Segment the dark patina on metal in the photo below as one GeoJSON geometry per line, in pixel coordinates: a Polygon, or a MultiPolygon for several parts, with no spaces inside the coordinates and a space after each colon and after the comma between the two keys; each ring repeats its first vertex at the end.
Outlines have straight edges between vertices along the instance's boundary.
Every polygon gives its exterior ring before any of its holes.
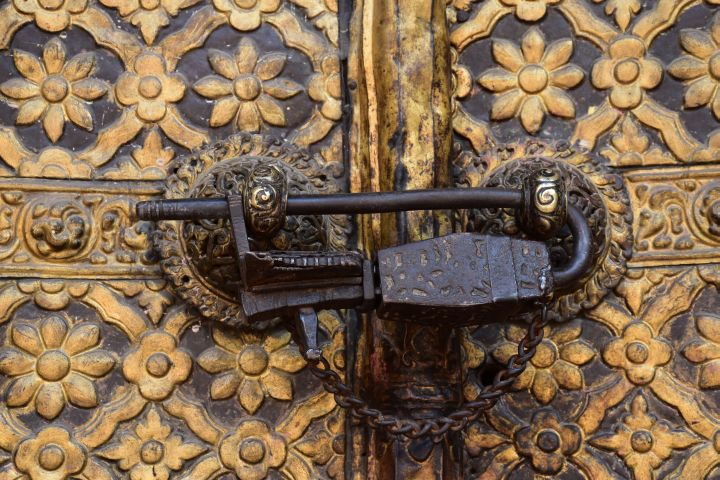
{"type": "Polygon", "coordinates": [[[343,383],[319,352],[316,310],[334,308],[374,309],[381,319],[456,327],[497,321],[536,308],[551,297],[553,290],[570,286],[585,274],[591,263],[591,233],[586,219],[576,207],[568,206],[561,173],[545,169],[529,173],[522,190],[493,188],[447,189],[355,194],[287,195],[282,173],[262,166],[265,170],[252,173],[243,195],[231,194],[224,198],[175,199],[137,203],[137,217],[146,220],[189,220],[230,218],[242,287],[238,293],[245,316],[250,323],[278,317],[294,321],[291,327],[313,373],[320,378],[339,404],[368,421],[369,425],[412,437],[431,435],[437,438],[450,430],[460,429],[498,398],[524,369],[542,337],[542,328],[547,321],[545,314],[535,318],[518,353],[474,402],[450,416],[419,421],[392,417],[370,408],[343,383]],[[571,260],[559,270],[551,268],[549,248],[545,242],[503,236],[462,233],[381,249],[373,262],[358,252],[252,251],[248,233],[258,236],[270,235],[282,227],[285,215],[363,214],[401,211],[468,208],[516,208],[526,235],[545,240],[567,224],[574,238],[571,260]]]}

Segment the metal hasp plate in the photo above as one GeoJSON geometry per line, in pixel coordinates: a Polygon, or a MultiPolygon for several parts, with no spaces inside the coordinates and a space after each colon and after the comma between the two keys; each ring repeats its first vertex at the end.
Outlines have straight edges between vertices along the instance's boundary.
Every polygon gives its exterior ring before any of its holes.
{"type": "Polygon", "coordinates": [[[357,252],[243,252],[241,259],[245,288],[240,293],[242,305],[246,316],[253,321],[285,315],[294,316],[294,311],[300,307],[311,306],[317,310],[328,308],[353,308],[360,307],[364,300],[372,301],[374,294],[371,287],[368,293],[367,285],[372,285],[372,264],[357,252]]]}
{"type": "Polygon", "coordinates": [[[451,327],[463,325],[497,322],[531,307],[534,302],[546,296],[553,289],[549,253],[546,243],[506,237],[475,234],[455,234],[381,250],[378,254],[378,270],[382,301],[377,311],[380,318],[392,320],[401,320],[431,324],[444,323],[451,327]]]}

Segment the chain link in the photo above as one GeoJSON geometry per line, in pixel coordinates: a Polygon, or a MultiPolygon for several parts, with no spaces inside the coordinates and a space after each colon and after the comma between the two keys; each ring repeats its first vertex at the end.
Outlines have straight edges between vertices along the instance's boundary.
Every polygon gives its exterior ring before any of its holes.
{"type": "Polygon", "coordinates": [[[493,406],[496,401],[509,390],[514,382],[524,371],[544,336],[544,328],[548,323],[547,304],[542,304],[541,314],[535,317],[528,327],[527,333],[518,345],[518,352],[509,359],[505,368],[499,371],[491,384],[484,386],[474,401],[464,404],[457,410],[447,415],[424,419],[400,418],[394,415],[384,413],[377,409],[371,408],[365,400],[355,395],[351,388],[344,383],[338,373],[331,369],[328,361],[322,356],[317,360],[308,360],[310,371],[321,380],[326,391],[334,395],[336,403],[349,411],[357,418],[363,419],[372,428],[380,429],[392,435],[400,435],[413,439],[430,435],[437,442],[449,431],[458,431],[463,429],[471,422],[478,418],[481,413],[493,406]]]}

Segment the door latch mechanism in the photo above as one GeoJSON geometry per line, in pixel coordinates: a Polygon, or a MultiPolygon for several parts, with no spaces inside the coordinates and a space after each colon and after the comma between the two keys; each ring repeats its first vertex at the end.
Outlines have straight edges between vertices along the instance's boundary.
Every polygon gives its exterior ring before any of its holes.
{"type": "Polygon", "coordinates": [[[528,173],[522,190],[491,188],[447,189],[375,193],[289,195],[284,170],[273,164],[258,165],[247,177],[242,194],[220,198],[177,199],[140,202],[135,206],[139,220],[175,220],[230,219],[242,286],[238,294],[248,323],[279,317],[292,320],[295,337],[312,369],[339,403],[374,426],[414,438],[429,434],[437,438],[449,430],[459,430],[508,389],[532,356],[547,321],[545,305],[555,290],[568,289],[586,274],[592,263],[590,228],[581,211],[567,202],[564,180],[557,171],[545,168],[528,173]],[[344,384],[322,356],[318,343],[316,310],[352,308],[375,311],[380,319],[456,327],[489,323],[536,309],[541,304],[543,314],[535,318],[517,354],[477,399],[451,415],[424,421],[394,418],[372,409],[344,384]],[[253,251],[249,238],[269,238],[279,231],[288,215],[366,214],[418,210],[462,209],[471,208],[515,208],[519,225],[528,238],[458,233],[379,250],[372,261],[359,252],[253,251]],[[547,241],[567,225],[573,236],[571,259],[562,268],[552,268],[547,241]]]}

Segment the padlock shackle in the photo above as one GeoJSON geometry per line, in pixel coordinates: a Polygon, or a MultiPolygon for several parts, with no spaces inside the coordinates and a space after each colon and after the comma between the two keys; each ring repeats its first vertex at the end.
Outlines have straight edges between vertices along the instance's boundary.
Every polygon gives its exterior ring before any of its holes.
{"type": "Polygon", "coordinates": [[[573,250],[569,263],[562,268],[557,270],[553,270],[553,275],[555,287],[560,289],[571,286],[590,273],[593,261],[592,248],[592,234],[589,226],[587,220],[580,209],[573,205],[569,204],[567,223],[573,236],[573,250]]]}
{"type": "MultiPolygon", "coordinates": [[[[522,204],[522,191],[518,190],[494,188],[459,188],[455,189],[435,189],[394,192],[382,192],[339,194],[293,194],[288,197],[286,215],[364,214],[422,210],[462,209],[467,208],[519,208],[522,204]]],[[[136,209],[137,218],[141,220],[195,220],[229,218],[230,212],[226,198],[188,198],[137,202],[136,209]]]]}
{"type": "MultiPolygon", "coordinates": [[[[495,188],[451,188],[406,191],[339,194],[292,194],[287,199],[286,215],[368,214],[406,211],[481,208],[523,208],[523,190],[495,188]]],[[[136,206],[136,217],[140,220],[196,220],[230,218],[230,213],[227,198],[190,198],[186,199],[169,199],[139,202],[136,206]]],[[[592,234],[582,211],[569,204],[567,223],[573,235],[573,252],[569,263],[563,268],[553,272],[556,288],[569,287],[588,273],[592,263],[592,234]]]]}

